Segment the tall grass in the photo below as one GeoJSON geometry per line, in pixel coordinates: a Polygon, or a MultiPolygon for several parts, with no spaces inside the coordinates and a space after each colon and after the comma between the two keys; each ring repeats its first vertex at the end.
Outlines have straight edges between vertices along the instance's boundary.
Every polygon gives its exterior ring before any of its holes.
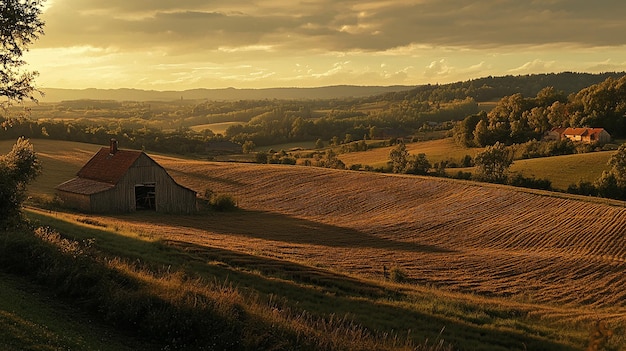
{"type": "MultiPolygon", "coordinates": [[[[303,311],[294,310],[273,299],[267,300],[257,295],[244,293],[226,281],[207,281],[180,271],[160,270],[143,263],[118,257],[108,257],[97,250],[90,241],[78,241],[67,239],[51,228],[40,227],[33,230],[25,228],[8,231],[0,235],[0,265],[4,270],[33,278],[62,298],[67,299],[105,321],[157,343],[164,349],[238,350],[407,350],[416,347],[409,342],[387,335],[377,335],[351,322],[348,318],[331,315],[325,318],[318,317],[303,311]]],[[[436,349],[447,348],[437,343],[436,349]]]]}

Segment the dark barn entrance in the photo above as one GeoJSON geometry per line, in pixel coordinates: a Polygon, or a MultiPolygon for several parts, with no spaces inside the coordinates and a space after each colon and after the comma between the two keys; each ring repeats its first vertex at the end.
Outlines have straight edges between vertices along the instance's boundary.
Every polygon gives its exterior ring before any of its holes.
{"type": "Polygon", "coordinates": [[[142,184],[135,185],[135,190],[136,210],[156,210],[155,187],[155,183],[148,183],[142,184]]]}

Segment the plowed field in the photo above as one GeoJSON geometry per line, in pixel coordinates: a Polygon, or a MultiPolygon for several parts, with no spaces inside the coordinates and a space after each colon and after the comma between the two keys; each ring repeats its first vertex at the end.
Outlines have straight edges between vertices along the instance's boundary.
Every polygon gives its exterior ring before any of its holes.
{"type": "Polygon", "coordinates": [[[201,192],[206,188],[233,195],[244,210],[250,220],[225,228],[198,216],[181,219],[167,218],[154,230],[170,238],[252,252],[257,252],[292,260],[305,261],[357,274],[380,277],[383,267],[400,267],[416,282],[480,295],[514,297],[539,303],[578,306],[624,308],[626,301],[626,208],[615,204],[604,204],[522,191],[512,188],[441,179],[329,170],[310,167],[226,164],[187,161],[183,163],[174,158],[156,157],[179,182],[201,192]]]}
{"type": "MultiPolygon", "coordinates": [[[[312,167],[260,165],[191,161],[161,156],[153,156],[179,182],[201,193],[206,189],[234,195],[243,211],[207,216],[162,216],[158,218],[138,214],[118,216],[125,226],[135,227],[137,231],[172,241],[282,259],[382,279],[383,268],[400,267],[413,282],[471,294],[512,298],[516,300],[547,305],[571,306],[563,311],[607,311],[623,316],[626,311],[626,210],[623,203],[602,203],[562,197],[552,193],[535,193],[515,188],[436,178],[331,170],[312,167]]],[[[72,148],[72,154],[40,148],[42,159],[48,170],[63,168],[62,174],[73,174],[92,156],[88,150],[72,148]]],[[[43,181],[40,187],[52,186],[66,179],[44,169],[43,181]]]]}

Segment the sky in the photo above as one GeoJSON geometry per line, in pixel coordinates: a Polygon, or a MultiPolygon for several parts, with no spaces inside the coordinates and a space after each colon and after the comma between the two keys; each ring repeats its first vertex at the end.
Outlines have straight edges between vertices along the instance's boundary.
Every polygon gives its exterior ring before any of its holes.
{"type": "Polygon", "coordinates": [[[516,75],[570,71],[594,73],[612,71],[626,71],[626,0],[481,0],[249,0],[47,0],[43,16],[45,33],[24,56],[31,69],[38,71],[37,86],[45,88],[132,88],[154,90],[181,90],[199,88],[227,88],[314,87],[333,85],[403,85],[440,84],[489,76],[516,75]]]}

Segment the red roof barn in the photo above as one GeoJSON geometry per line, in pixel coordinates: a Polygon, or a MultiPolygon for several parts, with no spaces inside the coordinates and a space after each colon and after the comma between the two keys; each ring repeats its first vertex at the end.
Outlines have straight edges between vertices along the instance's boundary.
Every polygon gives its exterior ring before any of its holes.
{"type": "Polygon", "coordinates": [[[89,212],[129,212],[142,209],[162,212],[189,213],[196,211],[196,192],[180,185],[174,181],[164,168],[143,152],[128,150],[119,150],[115,140],[111,140],[110,147],[101,149],[89,160],[77,174],[77,177],[61,184],[56,187],[57,193],[66,206],[89,212]]]}

